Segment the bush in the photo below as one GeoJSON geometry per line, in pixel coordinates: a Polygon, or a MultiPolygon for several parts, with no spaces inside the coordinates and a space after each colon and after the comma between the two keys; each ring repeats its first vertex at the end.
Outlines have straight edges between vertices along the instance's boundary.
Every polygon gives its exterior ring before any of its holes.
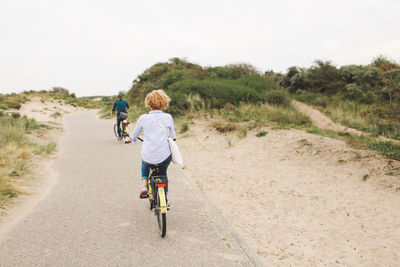
{"type": "Polygon", "coordinates": [[[209,103],[211,108],[223,108],[227,103],[234,104],[238,104],[241,102],[264,102],[264,96],[253,88],[239,84],[232,80],[219,80],[215,79],[195,80],[186,79],[175,83],[168,88],[167,93],[171,95],[171,100],[173,96],[177,96],[181,99],[175,100],[173,104],[178,104],[180,109],[186,110],[188,106],[187,101],[182,98],[186,95],[193,94],[197,94],[205,101],[209,103]]]}
{"type": "Polygon", "coordinates": [[[256,134],[256,137],[262,137],[267,135],[268,133],[269,132],[263,130],[259,132],[256,134]]]}
{"type": "Polygon", "coordinates": [[[20,118],[20,114],[16,112],[13,112],[11,115],[12,118],[15,119],[20,118]]]}
{"type": "Polygon", "coordinates": [[[213,126],[218,132],[223,133],[230,132],[236,130],[236,125],[231,123],[227,123],[215,122],[214,121],[213,126]]]}
{"type": "Polygon", "coordinates": [[[53,87],[51,91],[49,92],[57,94],[69,95],[69,93],[68,89],[66,89],[62,87],[53,87]]]}
{"type": "Polygon", "coordinates": [[[255,67],[249,64],[245,63],[241,63],[237,64],[231,64],[226,66],[226,67],[230,73],[230,75],[233,79],[237,79],[244,76],[253,75],[260,75],[260,74],[256,69],[255,67]]]}
{"type": "Polygon", "coordinates": [[[369,148],[380,152],[386,156],[399,160],[400,160],[400,145],[394,143],[389,141],[375,141],[370,144],[369,148]]]}
{"type": "Polygon", "coordinates": [[[288,106],[290,101],[286,91],[282,90],[270,90],[272,91],[267,91],[265,94],[266,101],[270,104],[277,105],[288,106]]]}
{"type": "Polygon", "coordinates": [[[247,136],[248,127],[243,125],[239,127],[238,132],[238,136],[239,138],[243,138],[247,136]]]}
{"type": "Polygon", "coordinates": [[[212,67],[208,68],[207,67],[206,71],[209,78],[227,79],[231,79],[231,73],[229,69],[225,67],[212,67]]]}
{"type": "Polygon", "coordinates": [[[185,122],[181,125],[180,130],[180,131],[178,132],[183,133],[187,131],[188,131],[189,127],[189,124],[186,122],[185,122]]]}
{"type": "Polygon", "coordinates": [[[171,85],[176,82],[182,80],[184,77],[184,73],[181,71],[174,71],[170,73],[166,74],[162,81],[162,88],[166,89],[171,85]]]}

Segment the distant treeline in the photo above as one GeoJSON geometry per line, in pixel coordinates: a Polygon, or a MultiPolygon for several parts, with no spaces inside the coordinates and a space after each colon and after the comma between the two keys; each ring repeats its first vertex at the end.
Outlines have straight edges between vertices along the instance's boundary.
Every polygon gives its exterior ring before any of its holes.
{"type": "Polygon", "coordinates": [[[391,104],[394,102],[400,102],[400,65],[393,61],[389,60],[382,56],[374,59],[371,64],[365,66],[359,65],[348,65],[337,68],[328,61],[324,62],[319,60],[315,61],[314,65],[309,68],[301,68],[294,66],[289,68],[286,74],[277,79],[283,87],[288,89],[292,93],[300,94],[304,92],[320,93],[330,95],[337,95],[349,100],[353,100],[367,104],[388,102],[391,104]]]}

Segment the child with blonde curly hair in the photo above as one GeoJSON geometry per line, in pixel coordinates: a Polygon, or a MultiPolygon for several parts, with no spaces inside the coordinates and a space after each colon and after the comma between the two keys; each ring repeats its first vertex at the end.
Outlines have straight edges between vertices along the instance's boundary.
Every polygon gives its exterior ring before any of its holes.
{"type": "MultiPolygon", "coordinates": [[[[148,197],[148,178],[150,170],[148,164],[157,164],[161,163],[165,164],[166,168],[168,167],[171,161],[171,153],[168,140],[167,139],[168,137],[165,131],[159,123],[161,123],[169,132],[171,138],[175,140],[176,137],[173,119],[171,115],[162,111],[167,108],[171,99],[168,96],[162,89],[154,90],[148,94],[145,99],[145,106],[150,108],[151,110],[148,114],[144,114],[140,116],[134,130],[130,136],[131,143],[136,143],[137,139],[143,130],[144,133],[143,144],[141,153],[142,159],[142,164],[141,173],[143,186],[140,195],[141,199],[148,197]]],[[[168,195],[168,184],[167,182],[166,192],[168,195]]]]}

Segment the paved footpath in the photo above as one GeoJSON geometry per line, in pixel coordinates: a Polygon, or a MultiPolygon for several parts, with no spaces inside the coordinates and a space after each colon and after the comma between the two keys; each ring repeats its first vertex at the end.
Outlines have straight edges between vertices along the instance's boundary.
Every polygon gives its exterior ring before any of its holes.
{"type": "Polygon", "coordinates": [[[66,118],[66,132],[59,144],[60,155],[52,166],[58,175],[57,181],[47,196],[35,206],[33,210],[0,237],[0,266],[231,266],[251,266],[257,263],[251,257],[245,246],[229,226],[208,203],[190,179],[183,174],[176,165],[169,168],[171,209],[167,215],[167,235],[163,240],[159,235],[154,213],[150,211],[148,201],[139,199],[138,195],[140,187],[140,154],[141,144],[127,145],[117,141],[114,136],[111,121],[97,120],[93,111],[78,113],[66,118]]]}

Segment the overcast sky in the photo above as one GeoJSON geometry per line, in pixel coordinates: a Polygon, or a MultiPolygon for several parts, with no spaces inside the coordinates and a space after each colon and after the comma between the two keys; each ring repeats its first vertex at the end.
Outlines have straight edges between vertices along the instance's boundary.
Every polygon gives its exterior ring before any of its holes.
{"type": "Polygon", "coordinates": [[[377,55],[384,55],[393,60],[400,62],[400,0],[338,0],[334,1],[288,0],[273,1],[211,0],[194,1],[186,0],[115,0],[111,1],[93,0],[0,0],[0,93],[19,92],[25,90],[47,90],[54,86],[64,87],[80,96],[116,94],[119,90],[128,90],[135,78],[147,68],[158,62],[164,62],[173,57],[184,57],[203,66],[212,66],[243,62],[250,63],[261,71],[272,69],[277,72],[285,72],[290,65],[309,67],[315,59],[329,60],[338,67],[349,64],[369,64],[377,55]]]}

